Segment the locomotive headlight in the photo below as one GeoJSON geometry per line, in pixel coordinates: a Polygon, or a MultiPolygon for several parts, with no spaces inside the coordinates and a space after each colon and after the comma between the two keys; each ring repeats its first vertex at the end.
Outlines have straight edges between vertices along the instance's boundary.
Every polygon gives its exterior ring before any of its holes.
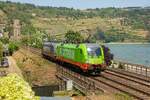
{"type": "Polygon", "coordinates": [[[107,62],[103,61],[103,65],[104,64],[107,62]]]}
{"type": "Polygon", "coordinates": [[[86,63],[90,63],[90,61],[88,60],[86,60],[86,63]]]}

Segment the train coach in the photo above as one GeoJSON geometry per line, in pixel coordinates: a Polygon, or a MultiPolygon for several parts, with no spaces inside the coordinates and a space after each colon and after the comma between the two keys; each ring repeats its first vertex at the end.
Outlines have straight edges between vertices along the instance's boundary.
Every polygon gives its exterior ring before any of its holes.
{"type": "Polygon", "coordinates": [[[43,57],[48,57],[52,59],[52,60],[56,60],[56,52],[57,44],[59,43],[48,42],[44,42],[42,50],[42,53],[43,57]]]}
{"type": "Polygon", "coordinates": [[[104,51],[103,47],[97,44],[86,43],[80,44],[71,44],[61,43],[45,42],[43,45],[42,54],[45,58],[45,56],[49,57],[54,60],[58,62],[64,62],[72,65],[80,69],[84,72],[86,72],[90,74],[100,74],[100,72],[106,69],[107,65],[107,63],[105,61],[104,51]]]}

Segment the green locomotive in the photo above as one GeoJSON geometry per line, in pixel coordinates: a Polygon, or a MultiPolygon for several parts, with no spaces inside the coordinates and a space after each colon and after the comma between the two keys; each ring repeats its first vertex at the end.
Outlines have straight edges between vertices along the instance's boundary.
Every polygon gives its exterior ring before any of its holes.
{"type": "Polygon", "coordinates": [[[85,44],[69,44],[57,43],[59,44],[49,42],[45,42],[43,46],[42,53],[45,56],[47,56],[54,59],[55,60],[59,62],[64,62],[72,65],[76,67],[81,69],[82,71],[94,74],[98,74],[105,69],[107,65],[106,64],[104,56],[104,52],[103,47],[97,44],[83,43],[85,44]]]}

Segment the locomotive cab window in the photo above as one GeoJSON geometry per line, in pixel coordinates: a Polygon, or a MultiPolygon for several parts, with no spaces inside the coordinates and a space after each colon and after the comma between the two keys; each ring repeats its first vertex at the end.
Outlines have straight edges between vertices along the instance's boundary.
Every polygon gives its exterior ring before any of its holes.
{"type": "Polygon", "coordinates": [[[92,57],[97,57],[101,56],[101,51],[100,47],[88,47],[87,50],[89,56],[92,57]]]}

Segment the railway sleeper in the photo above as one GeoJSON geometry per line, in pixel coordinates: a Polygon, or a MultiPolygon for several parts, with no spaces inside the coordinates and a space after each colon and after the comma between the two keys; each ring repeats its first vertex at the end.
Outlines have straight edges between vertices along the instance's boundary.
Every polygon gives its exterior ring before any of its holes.
{"type": "Polygon", "coordinates": [[[128,84],[127,80],[120,79],[120,81],[118,77],[118,79],[109,75],[110,74],[104,74],[106,75],[102,75],[102,77],[117,83],[129,88],[131,88],[144,94],[149,95],[150,95],[150,89],[144,88],[140,88],[140,86],[136,86],[130,83],[128,84]]]}
{"type": "Polygon", "coordinates": [[[150,87],[150,83],[148,82],[143,81],[139,79],[134,78],[131,76],[129,76],[118,73],[106,70],[105,73],[106,73],[119,77],[132,81],[140,84],[148,87],[149,88],[150,87]]]}
{"type": "Polygon", "coordinates": [[[149,100],[149,97],[148,96],[134,90],[130,88],[128,88],[124,86],[114,82],[101,77],[102,78],[96,79],[98,78],[93,78],[96,80],[109,86],[116,89],[129,95],[141,100],[149,100]]]}
{"type": "Polygon", "coordinates": [[[148,77],[134,73],[123,70],[119,69],[115,69],[110,68],[106,69],[117,73],[118,73],[129,76],[131,76],[138,79],[148,82],[150,82],[150,77],[148,77]]]}

